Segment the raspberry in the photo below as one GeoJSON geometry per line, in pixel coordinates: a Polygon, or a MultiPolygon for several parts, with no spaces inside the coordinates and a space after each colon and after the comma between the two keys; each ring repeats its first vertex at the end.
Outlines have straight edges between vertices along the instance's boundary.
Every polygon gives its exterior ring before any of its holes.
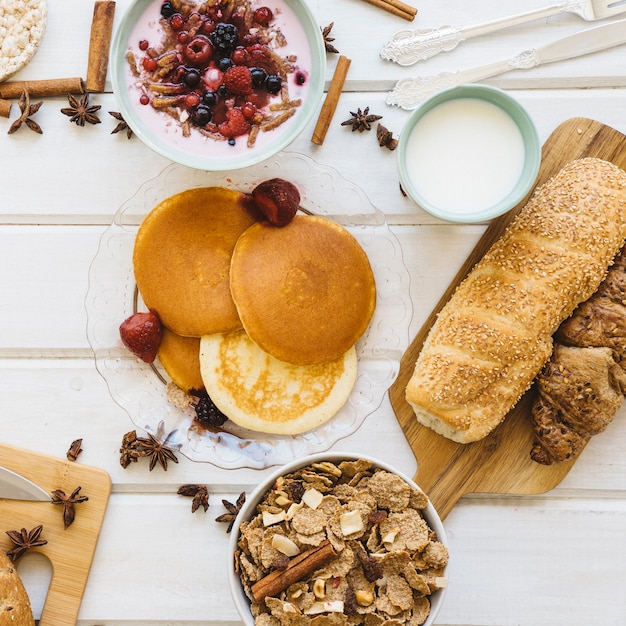
{"type": "Polygon", "coordinates": [[[250,70],[244,66],[231,66],[224,74],[223,78],[224,84],[230,93],[237,95],[247,95],[253,91],[253,85],[250,70]]]}
{"type": "Polygon", "coordinates": [[[228,138],[234,138],[248,133],[250,128],[249,123],[240,109],[235,108],[227,110],[226,114],[226,121],[219,124],[218,129],[222,135],[228,138]]]}

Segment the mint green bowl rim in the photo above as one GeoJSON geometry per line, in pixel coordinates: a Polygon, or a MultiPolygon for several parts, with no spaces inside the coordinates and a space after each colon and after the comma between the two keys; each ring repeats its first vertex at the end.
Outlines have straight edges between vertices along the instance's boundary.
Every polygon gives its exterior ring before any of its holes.
{"type": "Polygon", "coordinates": [[[487,221],[504,214],[522,201],[535,184],[541,163],[542,149],[535,124],[526,109],[514,98],[503,90],[486,85],[471,84],[453,87],[440,92],[430,97],[414,110],[402,129],[398,144],[398,166],[402,188],[414,202],[433,216],[447,221],[461,223],[473,223],[487,221]],[[489,102],[497,106],[511,117],[521,132],[525,150],[524,165],[518,181],[509,194],[493,205],[473,212],[460,214],[440,208],[425,199],[413,185],[407,169],[406,154],[408,138],[418,121],[429,111],[445,102],[461,98],[472,98],[489,102]]]}

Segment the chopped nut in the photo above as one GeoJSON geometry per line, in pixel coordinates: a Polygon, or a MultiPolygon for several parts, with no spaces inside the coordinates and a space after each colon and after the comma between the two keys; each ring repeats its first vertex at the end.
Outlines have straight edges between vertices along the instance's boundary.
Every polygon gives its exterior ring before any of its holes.
{"type": "Polygon", "coordinates": [[[322,493],[315,488],[311,488],[304,493],[302,497],[302,501],[310,508],[315,510],[321,503],[324,497],[322,493]]]}
{"type": "Polygon", "coordinates": [[[360,590],[355,593],[357,603],[361,606],[367,606],[371,605],[374,600],[373,592],[369,591],[360,590]]]}
{"type": "Polygon", "coordinates": [[[281,506],[285,506],[292,503],[292,502],[287,496],[281,494],[281,495],[277,496],[276,500],[275,501],[277,505],[281,506]]]}
{"type": "Polygon", "coordinates": [[[343,601],[329,601],[325,602],[317,602],[303,612],[307,615],[314,615],[328,612],[332,612],[343,613],[344,607],[343,601]]]}
{"type": "Polygon", "coordinates": [[[277,523],[280,523],[286,519],[285,515],[286,515],[284,510],[274,514],[268,511],[263,511],[262,515],[263,525],[267,527],[277,523]]]}
{"type": "Polygon", "coordinates": [[[345,537],[346,536],[360,532],[364,529],[363,523],[360,512],[357,509],[343,514],[340,517],[340,523],[341,531],[345,537]]]}
{"type": "Polygon", "coordinates": [[[313,592],[316,598],[322,599],[326,596],[325,587],[325,580],[321,578],[317,578],[313,585],[313,592]]]}
{"type": "Polygon", "coordinates": [[[290,557],[296,555],[300,553],[300,549],[292,540],[285,536],[280,534],[274,534],[272,538],[271,544],[273,548],[286,555],[290,557]]]}
{"type": "Polygon", "coordinates": [[[399,527],[395,527],[384,535],[381,540],[383,544],[393,543],[396,537],[399,533],[401,529],[399,527]]]}

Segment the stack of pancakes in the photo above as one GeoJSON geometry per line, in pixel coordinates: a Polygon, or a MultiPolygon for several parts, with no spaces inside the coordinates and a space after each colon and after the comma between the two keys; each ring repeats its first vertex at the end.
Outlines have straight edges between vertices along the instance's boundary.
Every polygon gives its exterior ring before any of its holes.
{"type": "Polygon", "coordinates": [[[133,263],[138,289],[146,306],[157,311],[165,328],[158,359],[174,383],[186,391],[204,387],[216,406],[235,423],[250,430],[283,434],[299,434],[324,423],[344,405],[356,380],[357,364],[355,342],[364,334],[373,314],[376,298],[375,280],[367,256],[355,238],[346,229],[322,217],[297,215],[286,227],[273,226],[258,212],[251,195],[219,187],[191,189],[168,198],[155,207],[140,225],[134,248],[133,263]]]}

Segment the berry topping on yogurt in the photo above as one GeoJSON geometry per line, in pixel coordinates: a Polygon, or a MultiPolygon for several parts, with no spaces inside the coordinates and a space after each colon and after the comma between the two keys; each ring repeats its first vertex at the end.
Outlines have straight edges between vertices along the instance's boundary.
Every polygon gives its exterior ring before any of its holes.
{"type": "Polygon", "coordinates": [[[136,106],[150,112],[151,125],[159,117],[165,133],[193,141],[220,142],[231,147],[243,145],[246,149],[254,147],[259,136],[270,131],[274,133],[297,112],[306,93],[311,51],[294,49],[306,39],[301,37],[297,20],[283,0],[251,0],[220,0],[210,3],[187,0],[157,0],[150,4],[129,38],[127,55],[129,83],[136,106]]]}

